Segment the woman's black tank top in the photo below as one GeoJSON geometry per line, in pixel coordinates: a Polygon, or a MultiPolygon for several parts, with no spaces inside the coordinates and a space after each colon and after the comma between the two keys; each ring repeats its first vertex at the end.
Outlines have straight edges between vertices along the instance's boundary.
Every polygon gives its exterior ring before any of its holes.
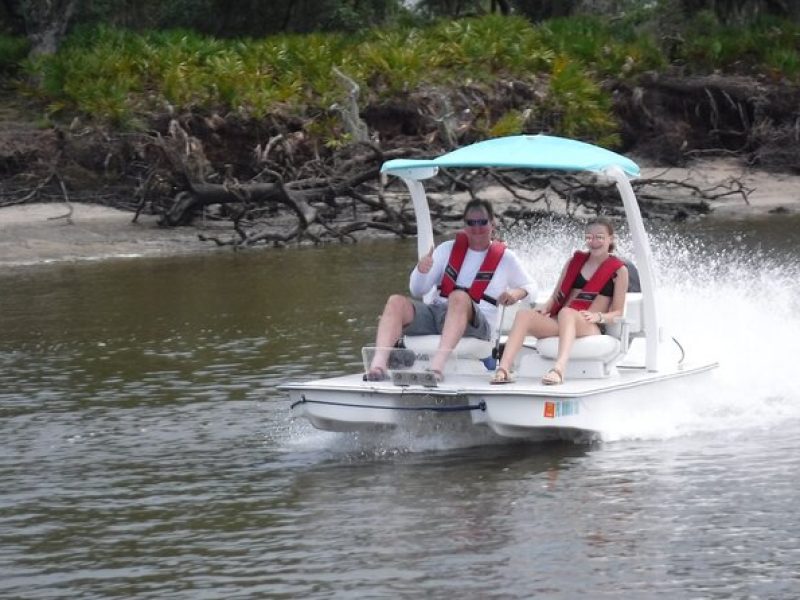
{"type": "MultiPolygon", "coordinates": [[[[601,295],[609,297],[613,297],[614,291],[614,279],[616,275],[607,282],[599,293],[601,295]]],[[[573,289],[582,289],[586,285],[587,281],[581,273],[579,273],[574,282],[572,286],[573,289]]]]}

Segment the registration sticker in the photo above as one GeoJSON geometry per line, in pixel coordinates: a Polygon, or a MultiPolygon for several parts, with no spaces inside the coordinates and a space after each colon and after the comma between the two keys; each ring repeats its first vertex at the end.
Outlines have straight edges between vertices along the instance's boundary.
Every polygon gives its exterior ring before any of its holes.
{"type": "Polygon", "coordinates": [[[554,418],[571,416],[579,414],[579,400],[562,400],[560,401],[545,401],[543,416],[545,418],[554,418]]]}

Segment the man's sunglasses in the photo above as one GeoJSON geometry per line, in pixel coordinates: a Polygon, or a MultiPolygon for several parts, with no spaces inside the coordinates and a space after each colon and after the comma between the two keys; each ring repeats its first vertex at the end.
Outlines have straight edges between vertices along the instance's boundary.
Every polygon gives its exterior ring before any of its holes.
{"type": "Polygon", "coordinates": [[[489,221],[489,219],[483,218],[481,219],[467,219],[466,222],[467,225],[472,227],[479,226],[484,226],[488,225],[489,221]]]}

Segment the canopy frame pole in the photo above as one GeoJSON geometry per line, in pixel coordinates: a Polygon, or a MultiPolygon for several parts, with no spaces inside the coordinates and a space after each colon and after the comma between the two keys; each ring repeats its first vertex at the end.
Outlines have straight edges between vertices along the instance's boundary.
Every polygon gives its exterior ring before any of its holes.
{"type": "Polygon", "coordinates": [[[411,196],[415,214],[417,230],[417,252],[419,260],[428,253],[434,246],[433,232],[429,207],[425,190],[423,184],[418,180],[403,176],[402,179],[408,188],[411,196]]]}
{"type": "Polygon", "coordinates": [[[643,328],[646,338],[645,368],[649,371],[654,372],[659,370],[660,360],[659,350],[662,334],[657,303],[656,284],[653,267],[654,263],[648,237],[642,219],[640,209],[628,177],[621,168],[614,166],[605,168],[605,173],[614,180],[622,199],[633,244],[634,252],[642,290],[643,315],[644,319],[643,328]]]}

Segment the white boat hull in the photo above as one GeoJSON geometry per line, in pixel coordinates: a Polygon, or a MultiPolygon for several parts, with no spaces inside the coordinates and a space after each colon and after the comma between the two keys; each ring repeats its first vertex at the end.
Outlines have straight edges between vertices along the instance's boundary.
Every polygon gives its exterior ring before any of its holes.
{"type": "Polygon", "coordinates": [[[354,431],[400,427],[413,428],[423,422],[427,428],[432,422],[457,421],[478,427],[487,427],[500,436],[535,440],[556,438],[571,439],[583,436],[595,437],[614,425],[615,420],[632,416],[652,405],[652,393],[657,390],[660,395],[679,394],[708,376],[718,364],[706,363],[655,373],[640,369],[622,369],[605,379],[576,379],[557,386],[544,386],[537,379],[524,377],[511,384],[489,385],[489,372],[484,376],[454,374],[436,388],[428,388],[417,385],[401,387],[390,382],[364,382],[359,374],[301,383],[286,384],[281,388],[290,394],[293,416],[307,419],[315,428],[331,431],[354,431]]]}

